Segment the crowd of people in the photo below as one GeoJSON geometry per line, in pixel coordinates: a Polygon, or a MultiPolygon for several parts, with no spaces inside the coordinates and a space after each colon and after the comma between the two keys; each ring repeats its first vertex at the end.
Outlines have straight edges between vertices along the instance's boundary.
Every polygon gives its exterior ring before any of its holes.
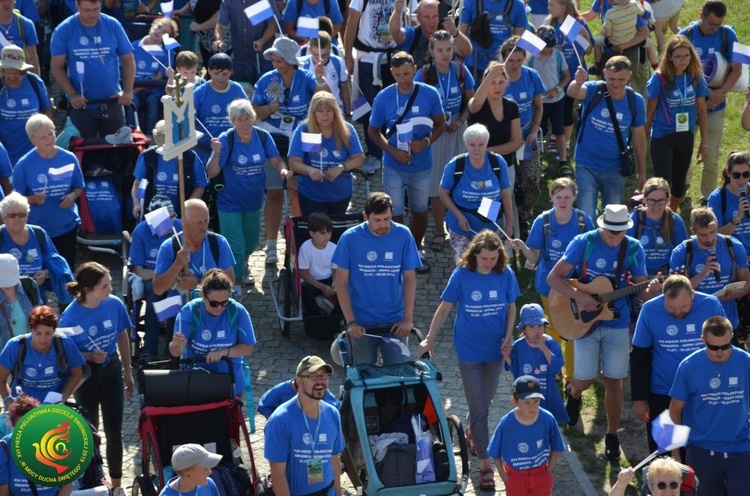
{"type": "MultiPolygon", "coordinates": [[[[409,360],[393,342],[405,343],[414,325],[418,280],[449,240],[452,271],[419,352],[433,352],[454,307],[452,341],[470,414],[466,434],[480,465],[478,488],[494,492],[497,473],[510,495],[552,494],[552,473],[563,446],[559,425],[578,425],[585,391],[602,380],[606,418],[605,457],[619,461],[625,379],[629,379],[633,413],[648,425],[665,409],[673,422],[693,428],[686,446],[653,463],[645,483],[655,496],[679,489],[686,463],[701,481],[697,494],[743,494],[743,464],[750,456],[750,355],[743,349],[750,330],[750,202],[750,152],[733,151],[719,167],[727,95],[741,78],[742,64],[731,61],[736,32],[725,24],[728,9],[723,0],[704,0],[699,19],[679,29],[681,0],[596,0],[585,13],[574,0],[465,0],[459,12],[439,0],[270,1],[262,22],[245,13],[262,0],[176,0],[168,12],[157,2],[78,0],[55,5],[1,2],[0,23],[6,42],[0,53],[0,349],[0,395],[13,423],[38,403],[76,400],[107,435],[106,459],[115,496],[122,496],[123,415],[125,398],[134,392],[130,345],[131,315],[113,291],[108,269],[75,251],[86,172],[69,148],[70,133],[90,144],[126,144],[134,141],[126,109],[135,106],[154,145],[138,156],[127,216],[133,219],[130,283],[140,285],[146,305],[141,364],[166,356],[191,358],[210,371],[235,373],[234,394],[245,399],[247,358],[257,344],[251,315],[238,299],[254,281],[249,259],[263,239],[266,264],[278,263],[277,241],[286,186],[293,215],[307,215],[311,240],[300,248],[299,263],[305,315],[340,314],[356,364],[395,365],[409,360]],[[158,153],[172,120],[160,107],[163,95],[180,96],[184,82],[192,83],[198,145],[184,156],[184,170],[158,153]],[[357,172],[370,179],[382,167],[382,189],[366,197],[362,222],[331,243],[332,217],[349,211],[357,172]],[[493,432],[488,418],[503,368],[514,376],[512,406],[493,432]],[[534,275],[539,302],[515,308],[521,291],[510,257],[522,257],[534,275]],[[689,232],[678,210],[687,195],[694,155],[703,165],[700,181],[701,206],[690,211],[689,232]],[[180,294],[183,306],[168,328],[168,346],[159,352],[160,319],[154,304],[180,294]],[[53,80],[64,94],[69,116],[64,137],[56,135],[48,89],[53,80]],[[198,38],[199,54],[174,48],[180,29],[171,16],[195,16],[188,30],[198,38]],[[165,208],[175,230],[156,236],[143,215],[165,208]],[[706,80],[702,65],[709,57],[724,57],[723,80],[706,80]],[[302,37],[297,20],[317,19],[318,35],[302,37]],[[626,179],[634,175],[638,204],[626,207],[626,179]],[[149,14],[147,32],[134,37],[139,14],[149,14]],[[547,176],[551,209],[539,208],[547,176]],[[587,23],[601,16],[602,34],[596,38],[587,23]],[[581,27],[579,40],[569,40],[570,18],[581,27]],[[433,238],[425,241],[432,208],[433,238]],[[527,31],[543,46],[529,45],[527,31]],[[584,57],[594,52],[590,69],[584,57]]],[[[267,417],[265,452],[277,494],[341,495],[339,455],[345,447],[337,401],[327,389],[333,367],[317,356],[302,358],[292,379],[265,394],[257,410],[267,417]],[[300,439],[312,435],[312,451],[300,439]]],[[[198,486],[217,492],[206,471],[219,462],[199,446],[185,445],[172,456],[177,477],[166,485],[162,494],[197,494],[198,486]]],[[[30,490],[0,451],[0,493],[30,490]]],[[[611,494],[623,494],[634,473],[624,470],[611,494]]],[[[750,86],[741,125],[750,130],[750,86]]],[[[647,428],[650,451],[660,447],[647,428]]],[[[69,485],[43,494],[69,494],[69,485]]]]}

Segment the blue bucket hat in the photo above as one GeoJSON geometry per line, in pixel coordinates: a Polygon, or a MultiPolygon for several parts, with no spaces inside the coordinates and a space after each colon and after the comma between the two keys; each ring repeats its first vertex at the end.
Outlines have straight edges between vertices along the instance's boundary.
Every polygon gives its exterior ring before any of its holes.
{"type": "Polygon", "coordinates": [[[549,325],[549,321],[545,318],[543,310],[539,304],[531,303],[532,304],[527,304],[522,307],[520,313],[520,322],[517,326],[517,330],[522,330],[524,327],[543,324],[549,325]]]}

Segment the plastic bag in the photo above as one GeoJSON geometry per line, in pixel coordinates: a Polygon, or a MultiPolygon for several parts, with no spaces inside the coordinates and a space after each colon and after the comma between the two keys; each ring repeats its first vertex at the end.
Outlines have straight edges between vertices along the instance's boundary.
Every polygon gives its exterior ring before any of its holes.
{"type": "Polygon", "coordinates": [[[433,436],[429,431],[425,432],[421,429],[420,415],[415,415],[410,419],[413,427],[417,446],[417,458],[415,479],[417,484],[426,483],[436,481],[432,453],[433,436]]]}

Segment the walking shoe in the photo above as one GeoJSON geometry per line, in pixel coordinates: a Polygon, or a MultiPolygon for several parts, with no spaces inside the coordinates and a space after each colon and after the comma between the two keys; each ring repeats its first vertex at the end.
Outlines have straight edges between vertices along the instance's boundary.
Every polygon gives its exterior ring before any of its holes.
{"type": "MultiPolygon", "coordinates": [[[[580,418],[580,412],[582,404],[582,400],[574,398],[571,393],[571,387],[569,383],[565,390],[566,394],[566,398],[565,409],[568,414],[570,419],[568,423],[569,426],[574,427],[578,422],[580,418]]],[[[619,443],[618,446],[619,449],[619,443]]]]}
{"type": "Polygon", "coordinates": [[[617,434],[606,434],[605,439],[605,456],[608,460],[613,461],[618,461],[620,457],[620,444],[619,439],[617,434]]]}
{"type": "Polygon", "coordinates": [[[418,274],[425,274],[429,273],[431,269],[430,265],[422,255],[420,255],[420,261],[421,265],[417,268],[416,267],[415,272],[418,274]]]}
{"type": "Polygon", "coordinates": [[[266,264],[272,264],[270,265],[277,264],[278,262],[278,257],[277,250],[274,246],[273,248],[267,248],[266,255],[266,261],[265,259],[266,264]]]}
{"type": "Polygon", "coordinates": [[[559,164],[561,174],[566,177],[573,177],[574,175],[574,171],[573,167],[570,166],[567,161],[560,161],[559,164]]]}
{"type": "Polygon", "coordinates": [[[247,285],[254,285],[255,282],[254,277],[250,272],[246,272],[245,276],[243,278],[243,283],[247,285]]]}
{"type": "Polygon", "coordinates": [[[369,175],[375,174],[382,166],[381,160],[376,157],[372,156],[368,156],[365,161],[362,167],[362,172],[369,175]]]}
{"type": "Polygon", "coordinates": [[[110,144],[114,145],[123,144],[133,144],[132,131],[129,126],[121,126],[116,133],[107,135],[105,137],[105,141],[110,144]]]}

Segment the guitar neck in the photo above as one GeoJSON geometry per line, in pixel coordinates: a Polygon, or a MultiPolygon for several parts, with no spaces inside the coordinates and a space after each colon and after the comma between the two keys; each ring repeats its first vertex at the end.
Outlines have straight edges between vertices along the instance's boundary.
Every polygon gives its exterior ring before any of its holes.
{"type": "Polygon", "coordinates": [[[632,294],[638,293],[647,288],[647,287],[651,280],[646,281],[623,288],[598,296],[602,303],[606,303],[632,294]]]}

